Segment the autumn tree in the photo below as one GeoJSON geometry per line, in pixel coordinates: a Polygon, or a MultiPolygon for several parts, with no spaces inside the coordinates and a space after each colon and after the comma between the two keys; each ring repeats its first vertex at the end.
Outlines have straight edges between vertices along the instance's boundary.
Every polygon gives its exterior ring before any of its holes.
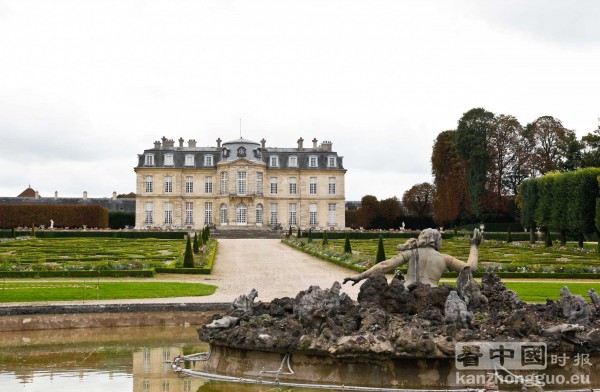
{"type": "Polygon", "coordinates": [[[434,191],[434,186],[429,183],[421,183],[416,185],[415,185],[405,192],[402,199],[402,203],[410,215],[421,217],[431,216],[434,191]]]}
{"type": "Polygon", "coordinates": [[[565,128],[560,120],[550,116],[542,116],[526,126],[525,136],[530,140],[532,147],[531,152],[533,167],[537,175],[543,175],[551,171],[560,169],[562,164],[567,161],[566,154],[570,148],[573,148],[574,132],[565,128]]]}
{"type": "Polygon", "coordinates": [[[489,175],[489,184],[488,189],[499,199],[513,191],[509,180],[510,172],[515,166],[517,155],[516,148],[523,132],[523,128],[519,122],[514,116],[501,114],[494,119],[493,126],[489,128],[488,137],[488,153],[490,158],[489,175]]]}
{"type": "Polygon", "coordinates": [[[361,206],[358,210],[357,222],[360,227],[371,228],[373,224],[374,220],[379,214],[379,202],[376,196],[370,195],[365,195],[361,200],[361,206]]]}
{"type": "Polygon", "coordinates": [[[396,196],[391,198],[380,200],[379,207],[379,219],[375,219],[381,221],[379,227],[385,229],[389,229],[397,226],[397,222],[398,218],[402,215],[402,206],[400,202],[396,196]]]}

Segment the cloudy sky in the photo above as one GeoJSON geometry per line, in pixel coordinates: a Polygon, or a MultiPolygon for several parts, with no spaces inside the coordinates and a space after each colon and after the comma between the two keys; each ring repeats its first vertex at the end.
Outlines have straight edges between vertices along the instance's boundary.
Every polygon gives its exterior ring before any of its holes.
{"type": "Polygon", "coordinates": [[[0,0],[0,196],[15,196],[30,184],[44,196],[80,196],[85,189],[91,197],[109,197],[113,190],[123,194],[134,190],[136,157],[161,137],[196,139],[201,146],[215,146],[215,139],[238,139],[240,117],[243,137],[257,141],[265,137],[270,147],[295,147],[297,138],[331,140],[336,151],[345,158],[347,200],[358,200],[367,193],[382,198],[399,196],[416,183],[431,181],[430,154],[437,133],[456,127],[457,120],[470,108],[481,107],[498,114],[513,114],[524,124],[544,115],[553,115],[581,136],[597,128],[600,115],[600,2],[591,0],[403,1],[170,0],[60,1],[0,0]]]}

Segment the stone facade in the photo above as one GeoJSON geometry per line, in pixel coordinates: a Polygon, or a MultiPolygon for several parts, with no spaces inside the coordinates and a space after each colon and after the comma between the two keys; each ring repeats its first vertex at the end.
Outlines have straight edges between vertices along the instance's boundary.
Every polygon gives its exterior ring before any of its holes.
{"type": "Polygon", "coordinates": [[[272,227],[278,225],[284,227],[345,228],[345,170],[343,166],[343,158],[333,151],[331,142],[323,142],[319,146],[314,138],[312,148],[304,148],[303,139],[298,139],[298,148],[266,148],[264,139],[259,143],[242,138],[221,144],[221,140],[217,139],[217,146],[197,148],[195,140],[189,140],[186,147],[183,139],[179,139],[179,147],[173,141],[163,137],[161,141],[155,141],[154,148],[146,150],[138,156],[136,192],[136,228],[178,228],[199,229],[208,224],[222,228],[251,228],[272,227]]]}

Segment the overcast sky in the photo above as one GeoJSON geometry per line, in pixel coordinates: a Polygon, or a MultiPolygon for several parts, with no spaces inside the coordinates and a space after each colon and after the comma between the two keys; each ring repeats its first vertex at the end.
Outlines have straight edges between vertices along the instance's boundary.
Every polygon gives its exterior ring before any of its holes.
{"type": "Polygon", "coordinates": [[[345,158],[347,200],[358,200],[367,193],[381,198],[399,197],[414,184],[431,180],[431,149],[438,132],[455,128],[458,119],[471,108],[482,107],[497,114],[513,114],[524,125],[542,115],[553,115],[580,137],[597,128],[600,109],[600,1],[503,0],[499,1],[330,1],[176,0],[58,1],[0,0],[0,196],[15,196],[30,185],[44,196],[80,196],[85,189],[91,197],[110,197],[112,192],[127,193],[134,190],[136,157],[161,137],[196,139],[199,146],[214,146],[218,136],[225,141],[238,138],[241,117],[243,138],[258,141],[264,137],[270,147],[295,147],[297,138],[333,141],[333,149],[345,158]]]}

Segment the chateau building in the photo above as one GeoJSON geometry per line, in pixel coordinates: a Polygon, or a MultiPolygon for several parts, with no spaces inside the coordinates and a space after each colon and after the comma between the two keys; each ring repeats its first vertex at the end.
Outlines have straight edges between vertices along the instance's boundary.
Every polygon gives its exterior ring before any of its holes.
{"type": "Polygon", "coordinates": [[[264,139],[259,143],[241,138],[221,144],[221,138],[216,140],[216,147],[198,147],[192,138],[184,147],[184,139],[180,137],[178,147],[173,140],[164,138],[154,143],[154,147],[138,155],[136,194],[136,228],[178,228],[199,229],[206,225],[214,225],[219,228],[257,228],[271,226],[314,228],[343,228],[345,224],[345,170],[343,166],[343,158],[333,151],[331,142],[323,141],[320,146],[315,138],[310,148],[304,148],[302,137],[298,140],[296,148],[267,147],[264,139]]]}

